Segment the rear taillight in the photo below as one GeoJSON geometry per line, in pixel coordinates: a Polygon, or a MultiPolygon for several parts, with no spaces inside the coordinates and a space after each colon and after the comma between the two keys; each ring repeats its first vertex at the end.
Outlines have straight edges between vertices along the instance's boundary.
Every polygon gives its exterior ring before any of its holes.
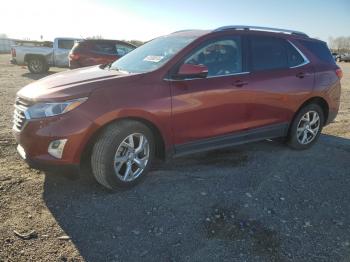
{"type": "Polygon", "coordinates": [[[341,69],[339,68],[337,69],[336,70],[336,74],[340,80],[343,76],[343,73],[341,69]]]}
{"type": "Polygon", "coordinates": [[[75,54],[73,53],[69,55],[69,58],[72,60],[78,60],[80,58],[79,54],[75,54]]]}
{"type": "Polygon", "coordinates": [[[12,57],[16,57],[16,49],[15,48],[11,48],[11,53],[12,57]]]}

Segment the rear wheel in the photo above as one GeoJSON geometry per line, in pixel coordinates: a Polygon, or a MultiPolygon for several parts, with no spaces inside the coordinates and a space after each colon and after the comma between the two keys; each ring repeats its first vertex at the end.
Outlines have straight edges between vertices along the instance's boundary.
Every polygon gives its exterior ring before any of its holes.
{"type": "Polygon", "coordinates": [[[287,140],[289,146],[295,149],[301,150],[306,149],[312,146],[318,139],[321,133],[324,122],[324,113],[322,109],[319,105],[315,104],[309,104],[302,108],[297,114],[292,123],[290,127],[289,134],[287,140]]]}
{"type": "Polygon", "coordinates": [[[101,134],[93,147],[91,159],[91,165],[94,176],[99,183],[110,189],[114,189],[122,187],[130,187],[136,185],[146,175],[153,160],[155,148],[153,135],[148,127],[137,121],[129,120],[114,123],[108,126],[101,134]]]}
{"type": "Polygon", "coordinates": [[[39,73],[43,73],[47,72],[49,68],[44,58],[38,57],[32,57],[28,59],[27,63],[29,71],[32,73],[38,74],[39,73]]]}

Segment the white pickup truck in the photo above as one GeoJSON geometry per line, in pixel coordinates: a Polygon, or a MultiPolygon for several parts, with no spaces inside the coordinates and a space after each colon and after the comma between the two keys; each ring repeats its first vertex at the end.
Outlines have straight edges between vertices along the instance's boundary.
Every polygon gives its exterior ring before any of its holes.
{"type": "Polygon", "coordinates": [[[71,38],[55,38],[54,42],[47,42],[25,41],[18,41],[16,45],[12,46],[11,52],[12,56],[11,63],[19,65],[27,65],[30,72],[35,73],[44,73],[48,71],[50,66],[61,67],[69,67],[68,55],[75,42],[81,39],[71,38]]]}

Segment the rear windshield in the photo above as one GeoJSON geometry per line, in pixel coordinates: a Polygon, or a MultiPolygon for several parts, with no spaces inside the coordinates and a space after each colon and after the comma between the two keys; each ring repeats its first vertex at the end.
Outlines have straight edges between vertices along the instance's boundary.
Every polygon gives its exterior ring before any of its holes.
{"type": "Polygon", "coordinates": [[[301,43],[302,44],[319,59],[324,62],[329,63],[335,63],[335,61],[330,51],[325,42],[317,41],[311,41],[303,40],[299,40],[301,43]]]}

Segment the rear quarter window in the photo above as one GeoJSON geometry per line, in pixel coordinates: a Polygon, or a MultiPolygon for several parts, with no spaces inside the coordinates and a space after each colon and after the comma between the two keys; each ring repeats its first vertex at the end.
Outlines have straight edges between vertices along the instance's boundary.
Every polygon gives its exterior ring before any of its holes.
{"type": "Polygon", "coordinates": [[[324,42],[319,41],[315,41],[299,40],[300,43],[305,47],[319,59],[324,62],[329,63],[335,64],[334,58],[333,57],[326,43],[324,42]]]}
{"type": "Polygon", "coordinates": [[[289,43],[287,43],[287,48],[288,62],[288,66],[291,67],[296,67],[302,65],[305,61],[301,54],[299,52],[296,48],[289,43]]]}

